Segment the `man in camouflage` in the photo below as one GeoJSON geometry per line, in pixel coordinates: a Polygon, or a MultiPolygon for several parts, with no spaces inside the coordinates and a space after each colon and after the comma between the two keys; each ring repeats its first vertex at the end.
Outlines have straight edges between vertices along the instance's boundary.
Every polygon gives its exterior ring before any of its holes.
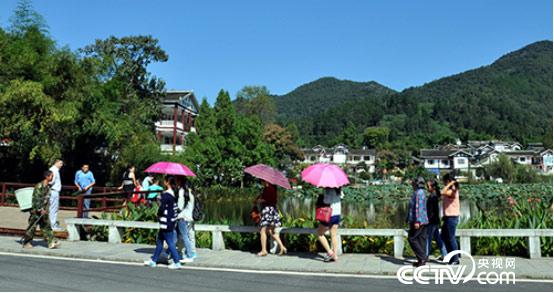
{"type": "Polygon", "coordinates": [[[40,226],[43,236],[45,236],[48,242],[48,248],[52,249],[59,247],[60,243],[54,238],[50,223],[48,216],[49,204],[49,198],[50,190],[49,183],[53,180],[53,175],[52,171],[45,171],[44,176],[42,181],[35,185],[32,197],[32,206],[29,219],[29,225],[23,238],[23,248],[32,248],[32,240],[34,236],[37,225],[40,226]]]}

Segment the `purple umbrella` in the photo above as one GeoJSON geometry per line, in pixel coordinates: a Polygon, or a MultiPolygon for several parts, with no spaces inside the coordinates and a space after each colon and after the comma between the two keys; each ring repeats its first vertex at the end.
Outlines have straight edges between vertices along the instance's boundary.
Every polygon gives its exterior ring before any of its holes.
{"type": "Polygon", "coordinates": [[[269,166],[262,164],[251,166],[244,169],[244,173],[245,172],[257,178],[264,180],[268,182],[282,187],[286,189],[291,189],[290,183],[286,177],[279,171],[269,166]]]}

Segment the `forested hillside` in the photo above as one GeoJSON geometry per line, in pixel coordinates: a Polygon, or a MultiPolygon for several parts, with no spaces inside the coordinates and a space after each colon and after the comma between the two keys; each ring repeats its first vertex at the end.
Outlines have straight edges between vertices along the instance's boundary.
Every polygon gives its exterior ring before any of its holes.
{"type": "Polygon", "coordinates": [[[330,145],[343,141],[354,133],[358,137],[350,139],[351,143],[364,145],[364,130],[369,127],[388,128],[387,145],[415,151],[419,147],[440,143],[452,142],[456,139],[513,139],[525,143],[536,140],[552,146],[552,41],[540,41],[503,56],[490,65],[433,81],[418,87],[413,87],[397,93],[374,82],[362,83],[326,78],[301,86],[287,95],[275,97],[279,121],[284,125],[293,123],[298,126],[303,143],[308,147],[317,144],[330,145]],[[360,85],[366,85],[374,90],[363,91],[360,85]]]}

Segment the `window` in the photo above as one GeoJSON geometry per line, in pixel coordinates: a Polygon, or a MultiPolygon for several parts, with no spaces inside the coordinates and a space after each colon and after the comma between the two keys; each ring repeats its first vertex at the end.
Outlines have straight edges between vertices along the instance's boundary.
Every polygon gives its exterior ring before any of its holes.
{"type": "Polygon", "coordinates": [[[371,161],[371,157],[369,156],[364,156],[364,161],[371,161]]]}
{"type": "Polygon", "coordinates": [[[164,136],[163,139],[163,144],[173,144],[173,138],[171,137],[164,136]]]}
{"type": "Polygon", "coordinates": [[[360,156],[353,156],[353,161],[359,161],[360,160],[360,156]]]}
{"type": "Polygon", "coordinates": [[[521,162],[526,162],[526,158],[524,157],[520,157],[519,160],[521,162]]]}
{"type": "Polygon", "coordinates": [[[457,160],[457,164],[466,164],[466,162],[465,158],[458,158],[457,160]]]}
{"type": "Polygon", "coordinates": [[[442,164],[445,165],[449,165],[449,161],[447,160],[442,160],[442,164]]]}
{"type": "Polygon", "coordinates": [[[427,160],[427,163],[431,165],[435,164],[435,161],[433,160],[427,160]]]}
{"type": "Polygon", "coordinates": [[[312,161],[316,161],[316,157],[314,156],[310,156],[309,160],[312,161]]]}

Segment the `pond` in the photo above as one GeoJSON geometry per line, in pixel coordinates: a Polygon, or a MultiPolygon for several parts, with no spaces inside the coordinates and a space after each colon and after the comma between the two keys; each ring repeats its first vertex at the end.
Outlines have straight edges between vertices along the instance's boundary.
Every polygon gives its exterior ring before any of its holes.
{"type": "MultiPolygon", "coordinates": [[[[345,226],[352,228],[406,228],[406,218],[408,205],[408,201],[376,200],[366,201],[356,202],[342,202],[342,214],[345,226]]],[[[231,225],[254,225],[249,216],[252,206],[252,199],[239,197],[231,199],[227,198],[208,199],[203,202],[205,215],[204,223],[223,223],[231,225]]],[[[279,210],[283,216],[293,217],[293,219],[304,218],[312,218],[315,213],[315,199],[308,197],[302,197],[288,196],[279,198],[278,206],[279,210]]],[[[463,200],[460,202],[461,210],[461,222],[469,218],[477,209],[476,205],[468,200],[463,200]]]]}

